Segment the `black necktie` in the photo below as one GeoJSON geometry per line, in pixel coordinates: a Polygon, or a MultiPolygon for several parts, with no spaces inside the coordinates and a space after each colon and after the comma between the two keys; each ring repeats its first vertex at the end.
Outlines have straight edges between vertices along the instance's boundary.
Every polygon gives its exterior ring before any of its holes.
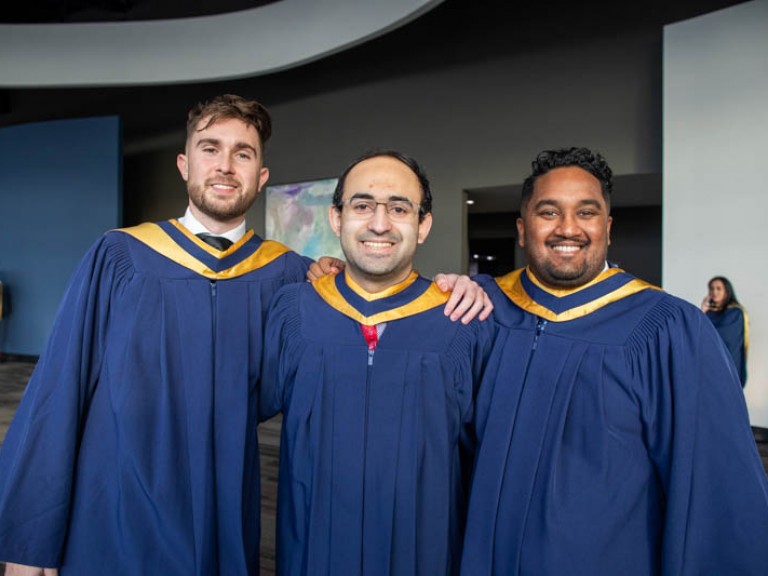
{"type": "Polygon", "coordinates": [[[196,235],[205,242],[218,250],[223,251],[227,250],[233,243],[232,241],[224,237],[212,235],[208,233],[200,233],[196,235]]]}

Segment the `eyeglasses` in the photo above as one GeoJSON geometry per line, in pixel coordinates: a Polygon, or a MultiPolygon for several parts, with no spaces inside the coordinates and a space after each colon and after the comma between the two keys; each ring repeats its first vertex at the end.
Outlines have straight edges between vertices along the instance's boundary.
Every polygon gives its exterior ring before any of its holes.
{"type": "Polygon", "coordinates": [[[409,219],[419,211],[420,207],[417,208],[413,203],[408,200],[392,200],[385,202],[378,202],[372,199],[362,198],[354,198],[343,203],[349,207],[352,216],[359,219],[370,219],[376,212],[377,206],[381,205],[385,206],[386,212],[389,218],[396,221],[404,221],[409,219]]]}

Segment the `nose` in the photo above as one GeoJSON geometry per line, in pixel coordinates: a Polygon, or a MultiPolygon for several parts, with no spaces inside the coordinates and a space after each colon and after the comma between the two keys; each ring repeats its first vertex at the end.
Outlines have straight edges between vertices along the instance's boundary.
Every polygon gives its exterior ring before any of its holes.
{"type": "Polygon", "coordinates": [[[229,174],[233,172],[232,167],[233,163],[231,157],[227,154],[221,154],[219,158],[217,169],[220,172],[224,174],[229,174]]]}
{"type": "Polygon", "coordinates": [[[375,208],[373,213],[368,222],[368,228],[374,232],[381,233],[388,231],[391,227],[391,222],[388,216],[385,203],[378,203],[375,208]]]}
{"type": "Polygon", "coordinates": [[[559,222],[558,229],[560,234],[565,237],[578,236],[580,231],[576,215],[565,211],[561,217],[559,222]]]}

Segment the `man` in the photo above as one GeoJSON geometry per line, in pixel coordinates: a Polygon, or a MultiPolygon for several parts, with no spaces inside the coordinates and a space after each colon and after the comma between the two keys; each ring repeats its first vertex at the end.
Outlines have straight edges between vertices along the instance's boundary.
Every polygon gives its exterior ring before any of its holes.
{"type": "MultiPolygon", "coordinates": [[[[37,566],[58,567],[62,576],[159,574],[170,576],[257,574],[259,562],[259,482],[256,387],[260,374],[264,312],[273,293],[283,285],[304,280],[309,262],[278,243],[262,239],[246,229],[245,215],[270,175],[263,163],[263,149],[271,134],[271,118],[261,103],[227,94],[195,107],[189,114],[185,152],[177,157],[177,166],[188,187],[189,206],[183,218],[108,232],[91,248],[70,282],[49,340],[5,440],[0,462],[0,560],[8,561],[7,576],[44,574],[37,566]]],[[[450,317],[474,315],[483,299],[466,282],[451,296],[450,317]]],[[[330,258],[317,274],[342,264],[330,258]]]]}
{"type": "MultiPolygon", "coordinates": [[[[263,164],[263,148],[271,133],[270,115],[259,103],[225,95],[190,111],[185,152],[178,157],[177,166],[188,187],[189,207],[184,218],[108,232],[92,247],[71,280],[47,345],[10,428],[0,459],[0,559],[34,566],[57,567],[63,575],[144,574],[183,575],[252,574],[258,571],[259,487],[255,385],[259,378],[263,309],[276,288],[304,279],[308,263],[278,243],[264,241],[245,229],[245,214],[269,176],[263,164]],[[218,234],[234,244],[216,249],[196,236],[196,232],[218,234]]],[[[9,574],[42,574],[9,565],[9,574]]]]}
{"type": "Polygon", "coordinates": [[[427,238],[432,221],[432,196],[426,176],[416,162],[398,152],[371,152],[353,163],[340,178],[329,214],[331,226],[340,239],[347,264],[344,274],[324,277],[311,284],[288,286],[277,294],[268,314],[260,408],[266,418],[283,411],[278,499],[277,572],[280,576],[457,574],[464,520],[469,441],[467,430],[472,414],[474,386],[490,343],[490,323],[452,324],[441,310],[447,296],[412,268],[416,247],[427,238]]]}
{"type": "Polygon", "coordinates": [[[711,324],[697,308],[606,264],[612,219],[610,215],[611,171],[603,158],[582,147],[542,152],[533,164],[533,172],[524,183],[518,233],[529,267],[487,283],[499,332],[476,402],[476,424],[479,444],[473,480],[462,566],[464,575],[607,576],[765,574],[768,560],[768,487],[749,424],[739,380],[711,324]]]}

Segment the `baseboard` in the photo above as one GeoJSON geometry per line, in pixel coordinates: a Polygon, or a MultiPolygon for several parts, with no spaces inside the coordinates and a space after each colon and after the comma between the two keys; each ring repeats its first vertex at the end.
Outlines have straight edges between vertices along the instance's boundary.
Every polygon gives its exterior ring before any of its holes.
{"type": "Polygon", "coordinates": [[[14,354],[10,353],[0,352],[0,362],[17,362],[32,363],[36,364],[39,360],[39,356],[33,355],[14,354]]]}

